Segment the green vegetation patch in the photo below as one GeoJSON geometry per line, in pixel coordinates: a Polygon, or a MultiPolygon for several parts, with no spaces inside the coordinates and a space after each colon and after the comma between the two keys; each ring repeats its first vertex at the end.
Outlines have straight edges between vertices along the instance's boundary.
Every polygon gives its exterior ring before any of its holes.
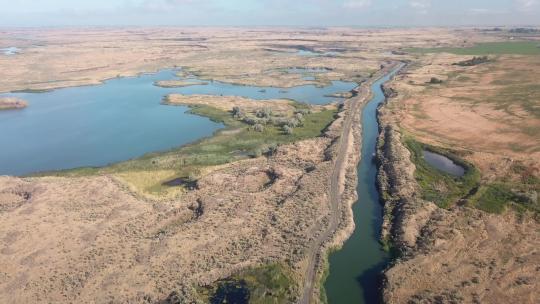
{"type": "Polygon", "coordinates": [[[509,54],[522,55],[540,55],[540,42],[524,41],[512,41],[510,42],[492,42],[475,44],[475,46],[463,48],[455,47],[427,48],[414,48],[405,50],[412,53],[450,53],[458,55],[490,55],[488,54],[497,55],[509,54]]]}
{"type": "Polygon", "coordinates": [[[481,56],[477,57],[475,56],[471,59],[462,61],[455,63],[453,63],[453,65],[462,66],[475,66],[480,64],[487,63],[491,61],[488,56],[481,56]]]}
{"type": "Polygon", "coordinates": [[[154,157],[151,155],[146,159],[137,160],[123,164],[132,167],[153,167],[157,164],[159,166],[176,166],[186,168],[186,166],[207,166],[223,164],[238,159],[246,158],[252,156],[259,156],[277,145],[319,136],[324,129],[333,121],[337,110],[327,110],[306,114],[303,118],[302,124],[292,129],[290,133],[286,133],[281,125],[266,124],[261,130],[256,130],[255,126],[233,118],[231,114],[214,108],[203,106],[205,107],[195,107],[190,111],[195,114],[208,117],[215,121],[224,123],[227,127],[213,136],[183,147],[175,151],[154,157]]]}
{"type": "Polygon", "coordinates": [[[52,89],[21,89],[23,90],[19,90],[11,91],[11,93],[45,93],[53,91],[52,89]]]}
{"type": "Polygon", "coordinates": [[[475,205],[480,209],[488,212],[495,213],[501,213],[505,210],[507,202],[513,199],[514,196],[510,189],[504,185],[500,184],[494,184],[483,187],[480,191],[475,201],[475,205]]]}
{"type": "Polygon", "coordinates": [[[325,283],[330,273],[330,268],[329,259],[331,254],[339,250],[339,247],[331,247],[330,249],[326,251],[324,259],[322,260],[323,266],[323,271],[319,281],[318,280],[319,286],[319,297],[320,303],[324,304],[328,304],[327,291],[326,293],[325,283]]]}
{"type": "Polygon", "coordinates": [[[441,148],[434,147],[417,141],[410,137],[406,137],[405,143],[411,153],[411,159],[416,166],[415,177],[421,189],[422,198],[435,203],[442,208],[448,208],[461,199],[465,197],[479,185],[480,177],[479,171],[471,164],[461,159],[455,154],[441,148]],[[461,177],[454,176],[441,171],[430,165],[424,159],[422,150],[426,150],[443,155],[449,158],[457,164],[466,169],[465,174],[461,177]]]}
{"type": "Polygon", "coordinates": [[[495,213],[503,213],[509,206],[519,212],[530,211],[534,212],[538,216],[540,213],[540,204],[538,201],[538,192],[540,192],[540,180],[538,177],[538,169],[534,167],[525,165],[521,162],[515,161],[511,167],[509,172],[509,176],[517,176],[517,179],[513,178],[502,178],[498,181],[481,187],[475,195],[470,198],[470,204],[485,211],[495,213]]]}
{"type": "Polygon", "coordinates": [[[241,304],[245,303],[256,304],[267,304],[290,303],[294,302],[297,291],[297,286],[293,279],[289,270],[284,266],[280,264],[273,264],[269,265],[248,269],[240,273],[219,281],[212,285],[199,288],[198,292],[200,296],[205,303],[219,304],[226,303],[232,303],[241,304]]]}
{"type": "Polygon", "coordinates": [[[428,83],[431,84],[442,84],[444,81],[435,77],[432,77],[428,83]]]}
{"type": "Polygon", "coordinates": [[[518,211],[532,210],[537,214],[540,212],[540,207],[538,202],[534,202],[532,197],[527,194],[527,192],[521,192],[519,189],[512,187],[512,184],[506,183],[493,183],[480,188],[478,192],[471,200],[472,205],[487,212],[494,213],[503,213],[508,207],[512,207],[518,211]]]}
{"type": "Polygon", "coordinates": [[[515,161],[511,167],[511,172],[519,176],[519,185],[523,188],[532,190],[536,191],[540,191],[540,178],[538,177],[539,173],[539,169],[533,166],[526,166],[523,162],[519,161],[515,161]]]}

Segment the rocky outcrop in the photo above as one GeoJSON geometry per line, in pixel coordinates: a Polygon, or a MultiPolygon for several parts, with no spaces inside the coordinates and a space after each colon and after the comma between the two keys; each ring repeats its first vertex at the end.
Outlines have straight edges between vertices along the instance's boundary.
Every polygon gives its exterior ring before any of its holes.
{"type": "Polygon", "coordinates": [[[389,86],[387,86],[383,85],[382,88],[383,93],[386,98],[392,98],[397,96],[397,93],[395,89],[389,86]]]}
{"type": "Polygon", "coordinates": [[[415,168],[410,159],[410,151],[401,143],[401,134],[391,125],[386,122],[384,116],[384,110],[379,109],[380,133],[377,157],[380,168],[377,178],[378,185],[384,201],[385,213],[382,232],[382,239],[390,243],[403,254],[416,245],[416,241],[424,224],[425,224],[436,207],[433,203],[422,200],[419,195],[419,190],[414,177],[415,168]]]}

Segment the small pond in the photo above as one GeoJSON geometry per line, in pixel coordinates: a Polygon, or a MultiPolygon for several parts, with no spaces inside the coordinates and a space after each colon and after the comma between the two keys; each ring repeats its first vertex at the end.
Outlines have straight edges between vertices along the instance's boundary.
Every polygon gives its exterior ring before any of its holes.
{"type": "Polygon", "coordinates": [[[423,156],[426,162],[430,165],[446,173],[451,175],[460,177],[464,175],[466,170],[462,166],[458,165],[453,161],[449,158],[443,155],[432,152],[427,150],[423,150],[423,156]]]}
{"type": "Polygon", "coordinates": [[[334,57],[339,55],[339,53],[337,52],[319,52],[308,50],[298,50],[296,53],[297,55],[302,56],[315,57],[319,56],[334,57]]]}

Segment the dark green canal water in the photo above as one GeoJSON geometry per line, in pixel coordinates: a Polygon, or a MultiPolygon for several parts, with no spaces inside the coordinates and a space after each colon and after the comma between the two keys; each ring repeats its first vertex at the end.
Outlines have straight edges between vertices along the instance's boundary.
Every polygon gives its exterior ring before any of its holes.
{"type": "Polygon", "coordinates": [[[378,122],[376,116],[377,107],[383,102],[385,98],[381,88],[382,84],[388,81],[399,69],[399,68],[375,82],[372,86],[373,97],[363,109],[362,118],[362,157],[358,169],[358,182],[357,191],[359,199],[353,206],[355,229],[353,234],[340,250],[333,253],[329,258],[330,272],[325,284],[329,304],[360,303],[378,303],[380,298],[380,275],[388,261],[388,254],[383,250],[379,242],[379,237],[382,224],[382,207],[379,202],[379,195],[376,186],[377,167],[372,158],[375,152],[378,133],[378,122]]]}

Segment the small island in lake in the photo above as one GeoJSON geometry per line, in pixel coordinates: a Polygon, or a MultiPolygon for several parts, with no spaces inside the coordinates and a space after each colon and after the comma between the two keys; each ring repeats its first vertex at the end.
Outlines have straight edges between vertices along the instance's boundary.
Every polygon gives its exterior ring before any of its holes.
{"type": "Polygon", "coordinates": [[[26,108],[28,104],[27,103],[26,101],[18,98],[10,97],[0,97],[0,110],[5,110],[22,109],[26,108]]]}
{"type": "Polygon", "coordinates": [[[157,86],[165,88],[174,88],[190,86],[199,85],[208,85],[208,82],[195,81],[175,80],[164,80],[162,81],[158,81],[153,84],[157,86]]]}

